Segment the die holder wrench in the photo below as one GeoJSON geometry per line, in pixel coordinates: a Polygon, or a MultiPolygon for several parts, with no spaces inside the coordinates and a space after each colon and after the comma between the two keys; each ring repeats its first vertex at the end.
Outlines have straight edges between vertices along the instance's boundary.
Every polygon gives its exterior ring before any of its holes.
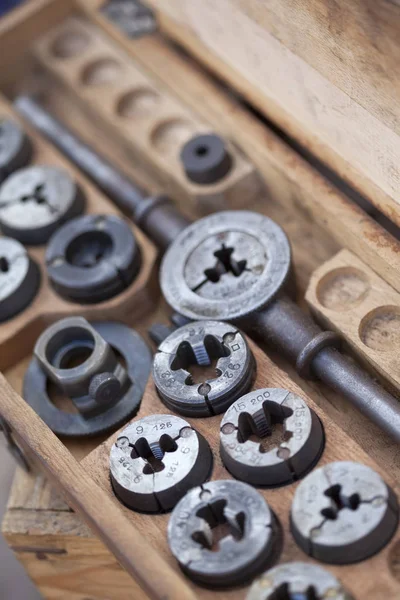
{"type": "MultiPolygon", "coordinates": [[[[299,373],[306,378],[315,377],[345,397],[396,442],[400,443],[400,406],[398,401],[350,358],[340,353],[335,347],[338,343],[337,336],[331,332],[323,332],[310,317],[301,310],[283,291],[268,303],[268,297],[262,306],[256,307],[254,311],[239,322],[240,326],[264,344],[282,353],[289,361],[294,362],[299,373]]],[[[81,141],[30,97],[20,95],[15,102],[15,107],[32,125],[42,133],[105,192],[123,211],[130,214],[135,221],[164,252],[188,226],[190,222],[164,197],[146,197],[130,180],[81,141]]]]}

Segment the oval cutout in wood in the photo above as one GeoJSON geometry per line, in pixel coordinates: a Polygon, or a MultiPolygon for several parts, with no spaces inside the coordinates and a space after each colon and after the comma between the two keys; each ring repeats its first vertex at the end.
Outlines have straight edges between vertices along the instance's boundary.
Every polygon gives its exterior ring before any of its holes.
{"type": "Polygon", "coordinates": [[[80,31],[68,30],[70,31],[65,31],[59,34],[50,46],[50,50],[54,57],[61,59],[66,59],[71,58],[86,51],[86,50],[90,44],[90,38],[84,31],[80,31]]]}
{"type": "Polygon", "coordinates": [[[361,321],[359,329],[359,335],[362,342],[370,348],[378,352],[385,352],[398,350],[400,343],[400,307],[394,306],[383,306],[375,309],[368,313],[361,321]]]}
{"type": "Polygon", "coordinates": [[[145,117],[152,114],[162,101],[161,96],[150,88],[140,87],[140,88],[132,90],[124,94],[118,101],[116,111],[119,116],[126,118],[145,117]]]}
{"type": "Polygon", "coordinates": [[[336,311],[345,311],[351,309],[365,299],[370,288],[370,284],[368,278],[361,270],[350,267],[344,267],[335,269],[326,274],[319,282],[316,290],[317,298],[321,305],[328,309],[336,311]]]}
{"type": "Polygon", "coordinates": [[[82,83],[86,85],[95,86],[107,84],[116,80],[121,73],[122,68],[119,62],[111,58],[102,58],[94,61],[85,66],[82,71],[81,78],[82,83]]]}
{"type": "Polygon", "coordinates": [[[196,125],[188,120],[172,118],[156,125],[151,134],[151,141],[155,148],[161,153],[169,153],[173,149],[177,151],[191,138],[196,131],[196,125]]]}

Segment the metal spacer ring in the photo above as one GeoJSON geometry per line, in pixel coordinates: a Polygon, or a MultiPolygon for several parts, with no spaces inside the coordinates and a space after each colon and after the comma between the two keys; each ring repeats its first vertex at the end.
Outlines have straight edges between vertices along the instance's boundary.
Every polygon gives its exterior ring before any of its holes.
{"type": "Polygon", "coordinates": [[[322,331],[312,338],[301,351],[298,356],[296,362],[296,370],[301,377],[307,379],[312,379],[311,368],[311,364],[314,358],[319,352],[321,350],[327,347],[332,347],[339,348],[341,344],[341,339],[339,335],[332,331],[322,331]]]}

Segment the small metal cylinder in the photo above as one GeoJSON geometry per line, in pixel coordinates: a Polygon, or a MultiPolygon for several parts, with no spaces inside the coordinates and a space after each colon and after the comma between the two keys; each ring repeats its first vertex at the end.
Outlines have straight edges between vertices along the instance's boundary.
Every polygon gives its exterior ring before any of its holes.
{"type": "Polygon", "coordinates": [[[156,196],[144,199],[142,203],[136,210],[134,214],[134,220],[138,225],[155,243],[163,253],[182,231],[190,224],[190,220],[182,215],[166,196],[156,196]]]}

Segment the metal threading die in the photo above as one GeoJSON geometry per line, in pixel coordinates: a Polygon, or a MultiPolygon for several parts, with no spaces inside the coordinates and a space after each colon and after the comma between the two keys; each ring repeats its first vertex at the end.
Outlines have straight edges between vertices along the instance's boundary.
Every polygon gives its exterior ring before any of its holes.
{"type": "Polygon", "coordinates": [[[296,541],[306,554],[320,561],[335,564],[349,564],[363,560],[375,554],[387,544],[397,528],[399,508],[397,499],[393,491],[373,469],[362,464],[344,461],[330,463],[310,473],[298,486],[292,503],[290,519],[292,533],[296,541]]]}
{"type": "Polygon", "coordinates": [[[168,407],[181,414],[194,417],[209,416],[221,413],[233,402],[250,388],[255,376],[255,360],[244,336],[237,328],[229,324],[215,321],[200,321],[187,324],[173,332],[162,342],[154,359],[153,376],[157,392],[168,407]],[[209,367],[216,360],[215,373],[196,384],[190,371],[191,367],[209,367]]]}
{"type": "Polygon", "coordinates": [[[300,478],[316,464],[324,448],[324,434],[320,420],[301,397],[284,389],[266,388],[253,391],[237,400],[228,410],[222,420],[220,428],[220,453],[224,464],[233,476],[254,485],[265,486],[275,486],[290,483],[300,478]],[[262,444],[268,442],[279,425],[283,425],[283,434],[278,440],[273,437],[267,448],[262,444]]]}
{"type": "Polygon", "coordinates": [[[251,587],[246,597],[246,600],[355,600],[344,589],[339,581],[329,572],[317,565],[313,564],[298,562],[293,562],[280,565],[268,571],[255,581],[251,587]]]}
{"type": "Polygon", "coordinates": [[[8,320],[23,310],[29,305],[36,295],[40,284],[40,271],[38,265],[31,259],[23,245],[16,240],[4,237],[0,237],[0,322],[8,320]]]}
{"type": "Polygon", "coordinates": [[[275,560],[280,549],[280,539],[278,522],[261,494],[249,485],[233,480],[209,482],[189,491],[176,506],[172,513],[168,526],[168,541],[170,549],[185,574],[198,583],[212,588],[231,586],[246,582],[275,560]],[[213,532],[219,526],[229,527],[229,533],[220,540],[213,532]]]}
{"type": "Polygon", "coordinates": [[[172,244],[163,258],[160,271],[160,282],[165,299],[174,310],[190,319],[209,319],[235,321],[263,307],[273,300],[280,291],[286,287],[291,271],[291,249],[286,235],[281,228],[270,219],[262,215],[247,211],[228,211],[214,214],[200,220],[187,227],[172,244]]]}
{"type": "Polygon", "coordinates": [[[46,243],[54,232],[63,224],[70,219],[82,213],[85,202],[85,197],[82,190],[67,171],[58,167],[37,165],[23,168],[10,175],[2,184],[0,188],[0,226],[4,234],[17,239],[24,244],[38,245],[46,243]]]}
{"type": "Polygon", "coordinates": [[[189,489],[204,482],[210,474],[212,466],[212,453],[206,440],[181,417],[157,414],[148,416],[133,422],[120,433],[110,452],[110,472],[112,485],[116,495],[125,505],[134,510],[148,512],[160,512],[170,510],[189,489]]]}
{"type": "Polygon", "coordinates": [[[32,145],[30,140],[18,123],[8,118],[0,119],[0,182],[14,171],[26,165],[30,160],[32,153],[32,145]]]}
{"type": "Polygon", "coordinates": [[[141,252],[131,228],[126,221],[116,215],[87,215],[70,221],[57,231],[48,244],[46,255],[47,272],[52,286],[61,296],[71,301],[87,304],[104,301],[127,289],[139,272],[141,264],[141,252]]]}

